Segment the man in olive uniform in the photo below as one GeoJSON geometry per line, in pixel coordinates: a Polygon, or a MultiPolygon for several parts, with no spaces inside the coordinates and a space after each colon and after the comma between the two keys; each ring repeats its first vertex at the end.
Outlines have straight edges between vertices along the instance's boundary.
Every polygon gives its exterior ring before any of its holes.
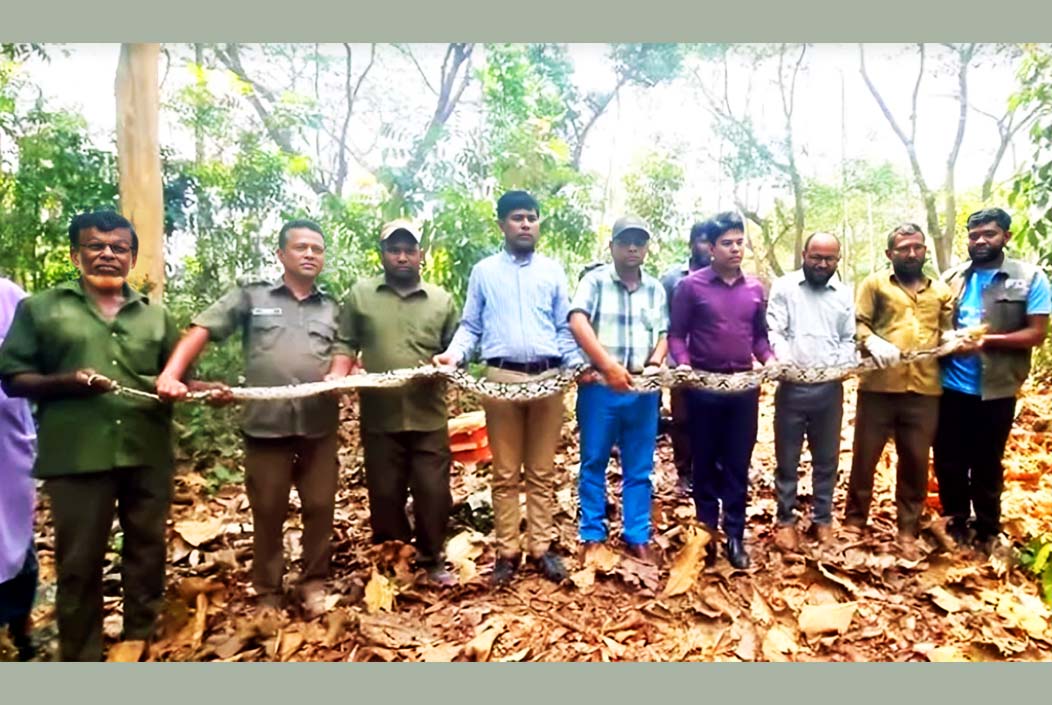
{"type": "MultiPolygon", "coordinates": [[[[291,488],[294,484],[300,497],[303,526],[303,564],[300,591],[305,613],[312,618],[324,612],[338,471],[337,438],[339,403],[335,396],[319,395],[296,399],[245,403],[241,426],[246,445],[246,487],[254,521],[252,582],[262,611],[280,610],[284,569],[283,532],[291,488]]],[[[320,227],[309,220],[293,220],[280,230],[277,256],[285,271],[278,281],[260,281],[234,288],[194,320],[156,383],[158,394],[165,399],[182,399],[188,391],[180,379],[210,340],[223,340],[238,331],[242,331],[246,381],[249,386],[277,386],[321,381],[327,376],[334,352],[348,353],[337,344],[338,302],[317,287],[315,281],[324,266],[325,240],[320,227]]]]}
{"type": "MultiPolygon", "coordinates": [[[[396,540],[408,543],[414,536],[418,565],[426,569],[430,583],[445,587],[456,582],[444,566],[442,553],[451,503],[450,486],[450,452],[444,382],[423,380],[408,387],[360,391],[360,416],[373,542],[396,540]],[[411,531],[406,509],[408,493],[413,497],[413,527],[411,531]]],[[[384,274],[361,281],[353,288],[341,316],[339,338],[351,351],[360,352],[363,370],[376,373],[417,366],[449,346],[459,322],[453,299],[444,289],[420,280],[422,256],[420,231],[409,221],[397,220],[384,226],[379,237],[384,274]]],[[[337,354],[333,372],[345,374],[359,367],[358,360],[337,354]]]]}
{"type": "Polygon", "coordinates": [[[0,351],[0,380],[8,396],[30,398],[38,404],[38,453],[34,466],[35,477],[43,478],[54,525],[57,580],[56,609],[62,661],[101,661],[103,654],[103,567],[116,508],[122,532],[121,571],[123,594],[123,637],[129,640],[150,640],[163,596],[166,557],[165,532],[172,487],[171,406],[146,399],[108,393],[111,379],[127,388],[150,392],[179,335],[176,324],[166,310],[127,286],[126,279],[137,258],[138,238],[129,221],[110,210],[76,215],[69,228],[70,256],[81,276],[21,301],[0,351]]]}

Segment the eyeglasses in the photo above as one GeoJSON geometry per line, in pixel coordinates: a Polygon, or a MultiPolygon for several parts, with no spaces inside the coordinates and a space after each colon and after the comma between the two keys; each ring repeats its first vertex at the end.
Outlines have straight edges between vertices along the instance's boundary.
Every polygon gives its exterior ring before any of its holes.
{"type": "Polygon", "coordinates": [[[805,255],[805,259],[812,264],[820,264],[824,263],[829,264],[835,264],[839,261],[840,257],[839,255],[828,256],[810,255],[805,255]]]}
{"type": "Polygon", "coordinates": [[[104,253],[107,248],[111,251],[113,255],[118,257],[126,255],[132,252],[132,248],[121,244],[114,244],[95,242],[79,245],[80,248],[88,251],[93,254],[98,255],[104,253]]]}
{"type": "Polygon", "coordinates": [[[647,236],[642,233],[634,232],[626,232],[618,235],[613,241],[616,244],[625,247],[632,246],[641,247],[647,243],[649,239],[647,236]]]}

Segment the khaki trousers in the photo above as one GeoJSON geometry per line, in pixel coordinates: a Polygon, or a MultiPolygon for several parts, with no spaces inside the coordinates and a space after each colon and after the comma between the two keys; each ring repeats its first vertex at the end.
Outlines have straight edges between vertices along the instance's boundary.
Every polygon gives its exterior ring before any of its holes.
{"type": "MultiPolygon", "coordinates": [[[[510,558],[521,554],[520,529],[520,490],[524,480],[527,500],[527,549],[532,556],[538,557],[548,551],[555,536],[553,517],[554,497],[554,455],[560,439],[563,416],[563,397],[562,393],[528,402],[484,400],[489,442],[493,460],[492,497],[497,551],[500,556],[510,558]]],[[[549,374],[533,375],[496,368],[488,368],[486,378],[492,382],[514,383],[540,380],[549,374]]]]}
{"type": "Polygon", "coordinates": [[[323,584],[329,573],[335,499],[338,481],[337,434],[333,433],[319,438],[296,437],[262,438],[246,436],[246,487],[253,518],[253,586],[259,596],[281,594],[284,569],[283,530],[287,514],[291,487],[295,485],[300,499],[303,529],[302,580],[303,586],[323,584]]]}

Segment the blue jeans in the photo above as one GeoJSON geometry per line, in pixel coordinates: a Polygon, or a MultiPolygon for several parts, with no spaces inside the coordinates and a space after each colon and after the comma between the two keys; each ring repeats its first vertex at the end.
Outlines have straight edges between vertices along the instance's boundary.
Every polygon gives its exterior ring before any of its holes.
{"type": "Polygon", "coordinates": [[[612,447],[616,443],[620,449],[622,470],[623,538],[628,544],[644,544],[649,542],[652,488],[650,479],[656,442],[659,406],[659,396],[655,393],[617,392],[603,384],[583,384],[578,388],[577,416],[580,433],[581,464],[579,477],[580,537],[583,542],[605,541],[608,531],[606,520],[606,473],[612,447]]]}

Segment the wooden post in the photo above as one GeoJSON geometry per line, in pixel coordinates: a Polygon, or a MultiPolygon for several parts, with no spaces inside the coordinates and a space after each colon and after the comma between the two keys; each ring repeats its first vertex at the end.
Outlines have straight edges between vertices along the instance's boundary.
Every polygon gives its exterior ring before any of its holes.
{"type": "Polygon", "coordinates": [[[159,44],[127,44],[122,44],[115,88],[117,106],[116,120],[120,205],[122,214],[132,222],[139,239],[138,262],[130,277],[130,283],[159,304],[163,299],[164,269],[163,191],[158,130],[159,116],[159,89],[158,74],[159,44]]]}

